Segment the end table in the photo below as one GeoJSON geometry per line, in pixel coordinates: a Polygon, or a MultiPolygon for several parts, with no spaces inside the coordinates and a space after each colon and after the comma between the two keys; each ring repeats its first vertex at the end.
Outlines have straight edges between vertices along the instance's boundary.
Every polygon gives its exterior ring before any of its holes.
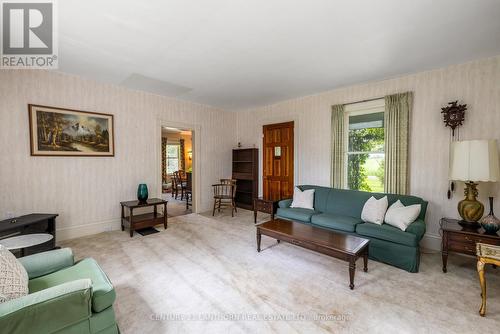
{"type": "Polygon", "coordinates": [[[459,253],[474,256],[476,255],[476,243],[481,243],[500,246],[500,236],[497,234],[486,234],[483,228],[476,229],[472,228],[464,227],[459,224],[460,221],[456,219],[446,218],[442,218],[440,223],[442,234],[442,269],[445,274],[447,271],[447,261],[449,252],[459,253]]]}
{"type": "Polygon", "coordinates": [[[258,223],[257,222],[257,213],[258,211],[270,214],[271,216],[271,220],[274,220],[274,216],[276,212],[278,207],[278,202],[282,199],[268,199],[264,197],[258,197],[253,199],[254,217],[254,224],[258,223]]]}
{"type": "Polygon", "coordinates": [[[168,201],[162,199],[152,198],[143,203],[137,200],[120,202],[121,206],[121,228],[123,232],[127,224],[130,230],[130,237],[133,237],[134,230],[136,230],[148,227],[152,227],[156,225],[163,224],[165,229],[167,229],[167,205],[168,201]],[[134,209],[139,208],[143,208],[146,207],[154,207],[153,212],[144,214],[136,215],[133,214],[134,209]],[[158,213],[157,206],[160,205],[164,205],[163,214],[158,213]],[[125,217],[125,208],[129,208],[129,215],[125,217]]]}

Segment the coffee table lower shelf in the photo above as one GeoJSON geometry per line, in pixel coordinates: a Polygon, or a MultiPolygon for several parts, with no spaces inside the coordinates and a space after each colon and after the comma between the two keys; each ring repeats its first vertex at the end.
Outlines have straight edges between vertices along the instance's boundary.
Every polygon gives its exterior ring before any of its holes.
{"type": "Polygon", "coordinates": [[[257,251],[261,252],[261,236],[265,235],[272,238],[277,239],[278,242],[283,241],[345,261],[349,263],[349,286],[351,290],[354,288],[354,280],[356,265],[356,261],[362,256],[364,264],[363,269],[366,273],[368,269],[369,241],[370,240],[354,236],[335,232],[315,227],[292,221],[280,219],[276,219],[257,226],[256,236],[257,240],[257,251]]]}

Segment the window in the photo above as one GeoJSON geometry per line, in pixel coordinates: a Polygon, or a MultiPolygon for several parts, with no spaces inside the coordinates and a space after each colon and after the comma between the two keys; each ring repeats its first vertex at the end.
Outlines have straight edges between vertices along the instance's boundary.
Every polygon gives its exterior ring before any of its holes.
{"type": "Polygon", "coordinates": [[[346,176],[347,177],[346,184],[348,189],[376,192],[384,192],[384,167],[385,163],[384,142],[384,100],[377,100],[364,103],[359,103],[350,108],[350,105],[346,106],[346,115],[348,127],[347,152],[346,167],[347,171],[346,176]]]}
{"type": "Polygon", "coordinates": [[[180,150],[180,144],[175,143],[177,144],[167,144],[166,147],[167,172],[167,174],[174,174],[172,173],[179,170],[180,150]]]}

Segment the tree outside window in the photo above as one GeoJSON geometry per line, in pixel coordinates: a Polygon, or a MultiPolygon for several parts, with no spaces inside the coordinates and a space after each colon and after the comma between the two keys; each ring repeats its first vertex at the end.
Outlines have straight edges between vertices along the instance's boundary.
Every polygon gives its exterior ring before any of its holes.
{"type": "Polygon", "coordinates": [[[374,192],[384,192],[385,159],[384,146],[384,140],[383,113],[371,113],[361,115],[349,116],[348,150],[347,155],[347,185],[348,189],[359,190],[374,192]]]}

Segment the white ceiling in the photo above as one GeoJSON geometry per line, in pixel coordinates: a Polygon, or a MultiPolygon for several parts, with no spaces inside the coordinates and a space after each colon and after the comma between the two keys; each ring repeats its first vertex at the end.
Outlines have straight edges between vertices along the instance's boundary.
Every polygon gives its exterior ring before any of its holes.
{"type": "Polygon", "coordinates": [[[236,111],[352,84],[386,78],[500,54],[500,0],[234,0],[148,0],[64,0],[58,1],[59,17],[59,70],[128,87],[236,111]]]}

